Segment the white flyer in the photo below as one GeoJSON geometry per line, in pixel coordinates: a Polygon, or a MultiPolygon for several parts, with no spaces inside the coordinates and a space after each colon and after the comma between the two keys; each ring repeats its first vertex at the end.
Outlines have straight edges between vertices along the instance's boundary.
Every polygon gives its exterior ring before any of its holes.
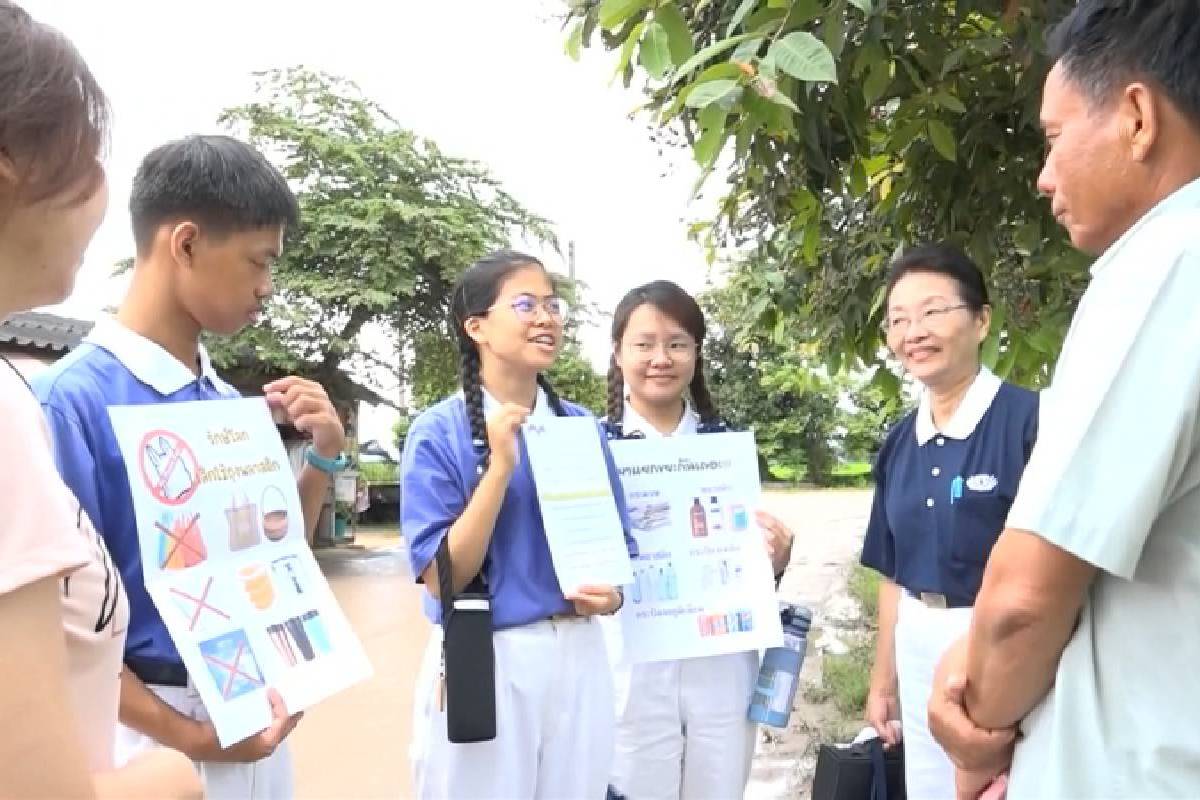
{"type": "Polygon", "coordinates": [[[632,580],[631,563],[596,421],[589,417],[553,417],[525,423],[522,428],[553,562],[560,586],[566,593],[586,584],[628,585],[632,580]]]}
{"type": "Polygon", "coordinates": [[[660,661],[761,649],[783,644],[773,571],[755,515],[761,492],[753,434],[741,432],[611,442],[640,554],[634,564],[634,578],[620,616],[625,658],[632,662],[660,661]]]}
{"type": "Polygon", "coordinates": [[[137,521],[145,584],[164,621],[213,722],[223,748],[263,730],[271,722],[266,688],[278,689],[291,713],[301,711],[371,675],[371,667],[309,548],[294,474],[264,398],[114,407],[108,409],[126,464],[137,521]]]}

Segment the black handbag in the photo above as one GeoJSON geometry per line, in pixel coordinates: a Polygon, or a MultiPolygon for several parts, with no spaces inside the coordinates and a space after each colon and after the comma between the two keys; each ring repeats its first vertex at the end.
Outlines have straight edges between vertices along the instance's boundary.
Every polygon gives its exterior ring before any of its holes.
{"type": "Polygon", "coordinates": [[[468,743],[488,741],[496,738],[496,707],[493,635],[490,593],[482,574],[476,576],[460,594],[454,595],[452,581],[452,567],[447,543],[444,538],[436,553],[443,635],[443,683],[442,688],[446,711],[448,740],[453,743],[468,743]]]}
{"type": "Polygon", "coordinates": [[[903,744],[899,744],[886,751],[879,737],[847,747],[825,744],[820,745],[811,800],[905,800],[903,744]]]}

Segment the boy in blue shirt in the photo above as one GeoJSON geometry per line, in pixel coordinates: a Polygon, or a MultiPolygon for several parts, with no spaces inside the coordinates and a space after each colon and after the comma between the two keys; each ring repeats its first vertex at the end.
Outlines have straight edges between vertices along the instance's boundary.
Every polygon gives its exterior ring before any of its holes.
{"type": "MultiPolygon", "coordinates": [[[[297,201],[283,178],[253,147],[224,136],[193,136],[160,147],[147,156],[135,176],[130,204],[136,256],[130,289],[114,320],[102,320],[79,348],[35,379],[35,387],[52,429],[59,469],[105,540],[128,590],[131,614],[123,670],[115,757],[119,763],[152,746],[172,747],[193,758],[204,779],[207,797],[286,798],[292,795],[291,759],[283,742],[301,716],[289,716],[277,692],[269,692],[273,721],[265,731],[223,750],[165,626],[144,585],[136,522],[124,463],[106,410],[110,405],[153,404],[238,397],[238,392],[219,378],[198,338],[204,331],[227,336],[254,322],[272,292],[271,265],[280,256],[284,231],[298,219],[297,201]]],[[[263,387],[275,415],[313,438],[297,482],[308,530],[314,529],[333,472],[344,466],[344,429],[323,388],[311,381],[290,376],[263,387]]]]}

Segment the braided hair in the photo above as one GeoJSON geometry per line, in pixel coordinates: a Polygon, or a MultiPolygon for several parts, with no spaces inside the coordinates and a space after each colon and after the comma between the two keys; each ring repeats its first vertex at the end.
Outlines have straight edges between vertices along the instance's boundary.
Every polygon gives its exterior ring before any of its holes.
{"type": "MultiPolygon", "coordinates": [[[[452,292],[451,298],[452,326],[456,333],[460,359],[460,376],[473,445],[479,455],[478,474],[482,475],[487,468],[490,456],[481,377],[481,360],[477,344],[466,334],[465,323],[469,318],[485,314],[495,303],[501,286],[511,275],[524,268],[533,267],[546,268],[536,257],[510,250],[498,250],[478,260],[463,273],[452,292]]],[[[546,377],[539,373],[537,380],[552,411],[559,416],[565,415],[561,401],[546,377]]]]}
{"type": "MultiPolygon", "coordinates": [[[[681,326],[695,339],[698,349],[694,375],[689,385],[689,393],[693,407],[699,416],[702,425],[718,423],[718,412],[706,383],[702,348],[706,335],[706,326],[702,310],[693,297],[672,281],[659,280],[631,289],[619,303],[614,311],[611,335],[615,352],[620,345],[633,312],[643,305],[650,304],[681,326]]],[[[625,408],[624,377],[614,353],[610,361],[608,374],[607,417],[610,424],[620,430],[625,408]]]]}

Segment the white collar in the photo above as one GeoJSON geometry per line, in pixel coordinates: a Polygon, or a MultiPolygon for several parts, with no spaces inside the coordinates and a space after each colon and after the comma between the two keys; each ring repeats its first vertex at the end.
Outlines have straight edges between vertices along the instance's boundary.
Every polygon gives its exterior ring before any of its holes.
{"type": "MultiPolygon", "coordinates": [[[[550,408],[548,399],[542,387],[538,386],[534,405],[529,418],[550,417],[554,416],[554,412],[550,408]]],[[[485,418],[489,417],[495,412],[499,410],[502,405],[486,388],[482,388],[483,404],[483,410],[485,418]]]]}
{"type": "Polygon", "coordinates": [[[1200,205],[1200,179],[1195,179],[1177,190],[1162,200],[1128,229],[1122,236],[1094,261],[1090,270],[1092,275],[1096,276],[1110,264],[1118,260],[1128,244],[1132,240],[1156,218],[1184,209],[1194,209],[1200,205]]]}
{"type": "Polygon", "coordinates": [[[663,434],[635,410],[627,397],[625,402],[621,428],[624,434],[640,433],[647,438],[663,438],[670,436],[694,435],[698,432],[699,422],[699,417],[685,398],[685,408],[678,425],[674,431],[669,434],[663,434]]]}
{"type": "Polygon", "coordinates": [[[930,394],[927,389],[922,391],[916,418],[915,432],[918,444],[923,446],[939,434],[959,441],[969,438],[982,418],[986,414],[1002,384],[1001,380],[986,367],[982,367],[965,394],[952,417],[940,431],[935,425],[932,416],[930,394]]]}
{"type": "MultiPolygon", "coordinates": [[[[114,318],[102,316],[84,340],[109,352],[119,361],[140,381],[164,396],[177,392],[197,380],[197,376],[181,362],[158,344],[129,329],[114,318]]],[[[198,352],[200,376],[206,377],[221,394],[233,395],[237,392],[217,375],[205,348],[200,344],[198,352]]]]}

